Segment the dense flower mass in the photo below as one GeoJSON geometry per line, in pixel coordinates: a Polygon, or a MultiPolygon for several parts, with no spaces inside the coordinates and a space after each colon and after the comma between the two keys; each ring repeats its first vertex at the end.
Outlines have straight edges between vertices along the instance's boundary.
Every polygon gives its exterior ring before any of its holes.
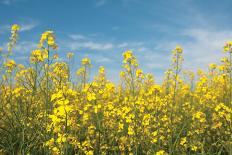
{"type": "Polygon", "coordinates": [[[182,47],[176,46],[172,52],[172,67],[165,72],[164,81],[160,84],[156,83],[152,74],[145,73],[141,68],[133,52],[129,50],[123,53],[122,70],[120,74],[120,82],[116,85],[106,78],[107,70],[102,66],[98,68],[98,73],[94,78],[90,78],[90,71],[92,67],[91,60],[86,57],[81,60],[80,65],[76,72],[76,77],[72,78],[71,65],[75,54],[68,52],[65,61],[59,58],[54,31],[47,31],[42,34],[38,48],[32,51],[29,59],[30,65],[26,67],[9,58],[17,41],[19,26],[13,25],[9,46],[10,50],[2,50],[0,73],[0,154],[20,154],[24,155],[35,154],[68,155],[108,155],[112,154],[139,155],[165,155],[200,154],[204,155],[221,154],[232,154],[232,75],[231,52],[232,46],[231,41],[225,44],[224,49],[228,55],[221,59],[221,64],[210,64],[207,72],[200,70],[195,75],[192,71],[184,70],[182,64],[184,63],[182,47]]]}

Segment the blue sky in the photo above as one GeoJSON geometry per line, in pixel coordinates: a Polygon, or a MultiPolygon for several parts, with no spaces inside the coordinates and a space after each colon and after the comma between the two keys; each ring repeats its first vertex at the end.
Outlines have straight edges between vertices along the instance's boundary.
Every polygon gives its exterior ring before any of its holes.
{"type": "Polygon", "coordinates": [[[232,14],[231,8],[232,4],[232,0],[221,0],[220,2],[216,0],[116,0],[0,0],[0,38],[1,46],[5,47],[7,41],[10,34],[9,26],[15,23],[21,25],[22,28],[18,44],[14,51],[14,57],[18,63],[25,63],[32,49],[36,49],[41,33],[47,30],[53,30],[56,34],[59,47],[58,53],[64,58],[67,52],[72,51],[75,55],[75,61],[73,64],[73,70],[78,68],[80,59],[86,56],[90,57],[93,63],[92,76],[96,73],[97,68],[102,65],[106,67],[107,75],[112,81],[118,81],[118,74],[121,69],[122,53],[127,50],[133,50],[138,59],[141,67],[146,73],[150,72],[154,74],[158,82],[162,81],[163,73],[171,64],[170,58],[172,49],[178,44],[184,48],[184,53],[185,61],[183,65],[184,69],[191,69],[195,71],[198,68],[207,69],[207,64],[212,63],[218,63],[223,54],[222,49],[224,42],[232,40],[232,22],[231,18],[232,14]]]}

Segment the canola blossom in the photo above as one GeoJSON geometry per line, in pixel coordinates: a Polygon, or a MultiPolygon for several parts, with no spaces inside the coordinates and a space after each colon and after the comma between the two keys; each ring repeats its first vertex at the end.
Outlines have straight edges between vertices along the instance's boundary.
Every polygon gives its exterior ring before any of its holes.
{"type": "Polygon", "coordinates": [[[80,67],[76,70],[75,79],[71,75],[71,70],[74,53],[68,52],[66,56],[67,62],[59,59],[59,52],[54,31],[45,31],[40,38],[37,49],[32,50],[28,60],[31,64],[25,67],[8,57],[14,54],[14,48],[17,43],[19,29],[19,25],[13,25],[7,50],[1,49],[0,75],[0,154],[21,155],[47,154],[56,155],[112,155],[116,154],[129,155],[173,155],[196,154],[209,155],[218,154],[227,155],[232,154],[232,66],[231,62],[232,42],[227,42],[222,48],[225,52],[220,64],[209,64],[208,72],[200,70],[196,73],[183,68],[184,59],[183,57],[184,49],[178,45],[169,53],[172,54],[171,66],[165,73],[164,81],[160,84],[156,83],[155,78],[152,74],[146,73],[140,68],[138,60],[131,50],[125,51],[122,56],[122,68],[119,74],[120,82],[115,84],[106,78],[107,70],[101,65],[95,78],[90,78],[90,71],[93,67],[90,59],[86,57],[81,60],[80,67]]]}

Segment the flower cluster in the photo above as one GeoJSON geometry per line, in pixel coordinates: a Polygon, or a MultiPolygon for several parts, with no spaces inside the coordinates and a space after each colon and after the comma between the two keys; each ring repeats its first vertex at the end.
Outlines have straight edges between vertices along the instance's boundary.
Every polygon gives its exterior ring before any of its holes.
{"type": "MultiPolygon", "coordinates": [[[[2,57],[4,63],[0,65],[1,72],[0,83],[0,154],[44,154],[65,155],[80,154],[93,155],[124,154],[135,155],[139,154],[157,155],[180,154],[232,154],[232,97],[231,50],[231,42],[226,43],[224,49],[229,55],[223,58],[220,64],[210,64],[207,72],[200,70],[196,73],[183,68],[183,47],[177,46],[172,52],[172,61],[171,66],[165,73],[164,82],[157,84],[154,76],[142,70],[134,53],[129,50],[123,53],[122,70],[120,74],[120,80],[116,85],[106,78],[107,71],[103,66],[99,67],[97,75],[90,77],[90,71],[92,67],[91,60],[86,57],[81,60],[80,67],[76,69],[76,77],[71,71],[74,54],[69,51],[64,59],[59,59],[59,52],[55,53],[54,49],[58,49],[55,40],[55,34],[51,31],[47,31],[42,34],[39,44],[39,48],[32,51],[29,66],[24,66],[6,57],[2,57]]],[[[15,24],[12,28],[12,37],[16,38],[19,27],[15,24]]],[[[12,40],[11,50],[16,42],[12,40]]]]}

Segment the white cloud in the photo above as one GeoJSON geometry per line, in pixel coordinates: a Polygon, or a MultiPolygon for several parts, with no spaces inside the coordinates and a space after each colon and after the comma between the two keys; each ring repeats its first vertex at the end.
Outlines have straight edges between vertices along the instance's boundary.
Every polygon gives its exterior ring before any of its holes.
{"type": "Polygon", "coordinates": [[[95,56],[94,59],[95,62],[100,63],[104,63],[113,62],[113,59],[103,56],[95,56]]]}
{"type": "Polygon", "coordinates": [[[146,61],[143,61],[145,67],[148,67],[148,69],[163,69],[163,70],[168,68],[169,66],[169,56],[165,56],[159,53],[158,54],[158,50],[157,52],[144,52],[144,55],[142,59],[146,61]]]}
{"type": "Polygon", "coordinates": [[[28,60],[28,56],[19,56],[14,58],[16,59],[14,60],[21,61],[27,61],[28,60]]]}
{"type": "Polygon", "coordinates": [[[200,29],[188,29],[184,31],[183,30],[183,35],[190,37],[190,41],[183,44],[184,49],[185,48],[184,52],[185,58],[185,63],[184,63],[186,67],[191,69],[202,68],[204,69],[207,68],[208,64],[213,63],[219,63],[220,58],[224,56],[225,55],[222,51],[225,42],[232,40],[232,31],[226,30],[220,30],[200,29]]]}
{"type": "Polygon", "coordinates": [[[188,69],[193,71],[197,71],[199,69],[207,70],[209,64],[214,63],[219,64],[222,57],[226,55],[226,54],[222,52],[223,48],[225,42],[232,40],[232,30],[217,30],[209,27],[207,28],[189,28],[182,31],[177,37],[179,39],[175,39],[167,41],[161,40],[155,42],[158,44],[152,45],[141,42],[135,43],[123,43],[116,46],[123,48],[128,47],[132,48],[135,54],[138,59],[142,69],[146,71],[151,72],[157,77],[158,75],[158,80],[160,83],[165,71],[171,66],[171,57],[172,55],[171,50],[175,48],[176,45],[180,45],[184,48],[183,57],[184,55],[183,69],[188,69]]]}
{"type": "Polygon", "coordinates": [[[139,47],[137,49],[138,52],[144,52],[148,50],[148,48],[143,46],[139,47]]]}
{"type": "Polygon", "coordinates": [[[71,50],[76,50],[84,48],[92,50],[96,50],[101,51],[101,50],[106,51],[104,50],[109,50],[113,49],[113,44],[111,43],[102,43],[90,41],[77,41],[79,42],[72,41],[74,42],[70,42],[66,44],[71,50]]]}
{"type": "MultiPolygon", "coordinates": [[[[26,54],[28,55],[29,52],[30,54],[30,52],[38,47],[38,44],[35,43],[31,41],[20,41],[17,43],[16,44],[15,48],[13,48],[13,53],[26,54]]],[[[7,43],[5,43],[3,47],[5,49],[7,49],[7,43]]]]}
{"type": "Polygon", "coordinates": [[[14,1],[15,0],[1,0],[0,2],[3,4],[8,5],[12,4],[14,1]]]}
{"type": "Polygon", "coordinates": [[[2,34],[6,32],[10,32],[11,30],[11,25],[4,25],[0,26],[0,34],[2,34]]]}
{"type": "Polygon", "coordinates": [[[74,40],[83,40],[88,39],[86,37],[80,34],[73,34],[69,35],[70,38],[74,40]]]}
{"type": "MultiPolygon", "coordinates": [[[[117,55],[126,50],[131,49],[135,54],[139,62],[142,69],[146,72],[152,72],[160,83],[164,74],[164,71],[170,67],[171,63],[171,57],[172,55],[171,50],[174,49],[177,44],[181,45],[184,49],[183,53],[184,57],[183,69],[189,69],[195,71],[198,69],[206,70],[208,68],[208,64],[213,63],[220,63],[220,58],[225,55],[222,51],[224,43],[227,41],[232,40],[232,30],[218,30],[209,26],[208,28],[188,28],[179,33],[173,40],[160,40],[156,41],[156,44],[150,44],[153,42],[142,42],[144,41],[133,42],[127,41],[119,43],[106,41],[106,40],[101,42],[93,41],[93,39],[80,35],[75,35],[71,37],[74,40],[67,43],[69,49],[74,50],[86,48],[87,49],[99,51],[118,51],[117,55]]],[[[97,53],[94,53],[95,57],[93,57],[95,62],[99,63],[110,62],[114,67],[113,63],[121,62],[118,55],[114,57],[114,61],[110,57],[100,56],[96,57],[97,53]]],[[[112,67],[111,71],[116,71],[118,70],[112,67]]]]}
{"type": "Polygon", "coordinates": [[[105,41],[101,42],[95,41],[93,39],[80,34],[72,34],[67,36],[72,39],[70,40],[72,41],[66,41],[68,40],[64,41],[64,46],[67,46],[65,47],[74,51],[75,50],[83,49],[87,49],[101,51],[111,50],[115,47],[114,46],[112,43],[105,41]]]}
{"type": "Polygon", "coordinates": [[[205,70],[206,71],[210,63],[214,63],[219,64],[222,57],[227,55],[222,52],[223,48],[225,42],[232,40],[232,30],[226,30],[204,29],[185,29],[180,35],[179,37],[184,37],[184,39],[179,43],[175,41],[159,41],[157,45],[152,49],[148,47],[144,48],[143,49],[144,45],[140,47],[144,51],[140,54],[139,52],[138,58],[142,67],[146,70],[151,71],[157,77],[158,75],[158,81],[161,82],[162,80],[163,72],[170,67],[171,63],[171,50],[174,49],[177,44],[179,44],[184,48],[183,57],[184,55],[183,69],[191,70],[195,72],[199,69],[205,70]],[[186,41],[186,37],[188,38],[186,41]]]}
{"type": "Polygon", "coordinates": [[[128,43],[126,42],[125,42],[118,44],[117,47],[120,48],[124,48],[128,46],[128,43]]]}
{"type": "MultiPolygon", "coordinates": [[[[144,46],[144,42],[124,42],[120,43],[114,46],[116,47],[123,50],[131,50],[135,52],[140,52],[144,50],[145,50],[146,47],[144,46]]],[[[147,48],[146,50],[148,50],[147,48]]]]}
{"type": "Polygon", "coordinates": [[[29,23],[22,23],[20,24],[21,30],[22,31],[28,31],[33,29],[38,26],[38,22],[31,22],[29,23]]]}
{"type": "Polygon", "coordinates": [[[113,28],[112,26],[112,30],[116,31],[117,30],[120,28],[118,26],[114,26],[113,28]]]}
{"type": "Polygon", "coordinates": [[[97,0],[96,5],[96,7],[99,7],[105,5],[107,2],[107,0],[97,0]]]}
{"type": "Polygon", "coordinates": [[[0,4],[1,3],[5,5],[11,5],[18,2],[22,2],[26,0],[0,0],[0,4]]]}
{"type": "Polygon", "coordinates": [[[38,44],[35,43],[30,41],[22,41],[24,42],[19,42],[16,46],[14,51],[16,52],[25,53],[30,52],[30,51],[35,49],[38,48],[38,44]]]}
{"type": "MultiPolygon", "coordinates": [[[[28,31],[32,30],[33,29],[39,25],[38,22],[34,21],[29,21],[25,22],[19,22],[14,24],[18,24],[19,25],[21,29],[20,30],[21,32],[28,31]]],[[[4,25],[0,26],[0,32],[1,34],[4,33],[12,31],[11,30],[11,26],[13,25],[8,24],[6,25],[4,25]]]]}

